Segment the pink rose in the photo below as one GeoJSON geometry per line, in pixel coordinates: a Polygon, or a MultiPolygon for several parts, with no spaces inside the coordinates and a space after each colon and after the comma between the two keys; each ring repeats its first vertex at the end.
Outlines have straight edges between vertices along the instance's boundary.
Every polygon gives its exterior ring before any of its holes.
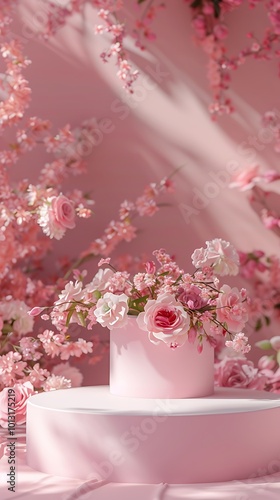
{"type": "Polygon", "coordinates": [[[191,285],[187,287],[179,287],[178,290],[176,297],[178,301],[185,305],[190,309],[199,309],[206,305],[207,301],[203,298],[201,296],[201,289],[195,285],[191,285]]]}
{"type": "Polygon", "coordinates": [[[257,368],[255,368],[253,362],[245,359],[246,358],[229,358],[225,357],[221,362],[215,364],[215,384],[221,387],[227,387],[244,388],[262,390],[264,389],[266,382],[266,378],[263,374],[259,373],[257,368]]]}
{"type": "Polygon", "coordinates": [[[38,209],[38,223],[41,227],[44,233],[52,239],[53,238],[60,240],[64,236],[66,229],[71,229],[75,227],[75,211],[73,203],[66,197],[61,194],[58,196],[53,196],[48,198],[38,209]]]}
{"type": "Polygon", "coordinates": [[[16,426],[17,425],[23,425],[26,421],[26,404],[29,397],[35,393],[33,386],[30,382],[24,382],[23,384],[17,383],[11,388],[5,388],[1,391],[0,396],[0,425],[5,428],[8,428],[8,423],[11,422],[11,426],[14,422],[16,426]],[[8,407],[8,401],[9,403],[9,410],[8,407]]]}
{"type": "Polygon", "coordinates": [[[158,296],[157,300],[148,300],[143,312],[138,315],[137,320],[138,326],[149,333],[149,337],[150,341],[157,345],[161,340],[173,348],[184,344],[187,339],[188,332],[190,325],[190,320],[189,316],[180,303],[176,301],[173,295],[168,293],[163,293],[158,296]]]}
{"type": "Polygon", "coordinates": [[[62,228],[73,229],[75,226],[75,210],[72,202],[68,198],[61,194],[59,196],[53,197],[51,201],[51,205],[53,212],[56,224],[62,228]]]}
{"type": "Polygon", "coordinates": [[[258,361],[258,366],[259,370],[272,370],[274,369],[276,365],[276,361],[274,360],[272,356],[263,355],[258,361]]]}
{"type": "Polygon", "coordinates": [[[201,247],[201,248],[194,250],[193,254],[191,255],[192,263],[195,266],[193,267],[199,268],[206,265],[207,259],[207,251],[206,249],[201,247]]]}
{"type": "Polygon", "coordinates": [[[220,290],[220,293],[216,303],[217,305],[217,320],[222,323],[226,323],[227,327],[230,332],[238,333],[242,331],[248,319],[247,304],[243,303],[243,299],[238,289],[236,288],[231,288],[227,285],[223,285],[220,290]]]}

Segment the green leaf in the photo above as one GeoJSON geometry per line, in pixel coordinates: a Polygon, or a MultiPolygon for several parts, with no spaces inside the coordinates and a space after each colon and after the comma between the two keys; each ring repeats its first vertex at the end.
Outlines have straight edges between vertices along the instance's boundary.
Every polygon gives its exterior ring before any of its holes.
{"type": "Polygon", "coordinates": [[[269,326],[271,322],[270,318],[268,316],[264,316],[265,322],[267,327],[268,326],[269,326]]]}
{"type": "Polygon", "coordinates": [[[93,295],[98,301],[99,297],[100,299],[102,295],[100,291],[99,290],[95,290],[93,293],[93,295]]]}
{"type": "Polygon", "coordinates": [[[80,323],[84,328],[86,325],[85,318],[83,312],[82,313],[81,311],[77,313],[77,315],[80,321],[80,323]]]}
{"type": "Polygon", "coordinates": [[[182,274],[180,274],[178,278],[176,280],[173,285],[177,285],[181,279],[182,278],[182,274]]]}
{"type": "Polygon", "coordinates": [[[271,345],[270,341],[265,339],[265,340],[258,341],[255,345],[260,348],[264,350],[267,350],[272,349],[272,345],[271,345]]]}
{"type": "Polygon", "coordinates": [[[69,326],[70,321],[73,314],[75,310],[75,307],[71,306],[71,308],[69,310],[66,321],[66,326],[69,326]]]}
{"type": "Polygon", "coordinates": [[[280,366],[280,351],[278,351],[276,357],[278,365],[280,366]]]}
{"type": "Polygon", "coordinates": [[[263,324],[262,326],[262,320],[260,319],[258,319],[255,326],[255,330],[258,331],[262,328],[263,324]]]}
{"type": "Polygon", "coordinates": [[[140,4],[145,2],[147,0],[137,0],[137,3],[140,4]]]}
{"type": "Polygon", "coordinates": [[[146,300],[149,296],[150,295],[145,295],[147,296],[142,296],[136,299],[133,299],[131,302],[131,304],[136,305],[142,302],[145,302],[146,300]]]}

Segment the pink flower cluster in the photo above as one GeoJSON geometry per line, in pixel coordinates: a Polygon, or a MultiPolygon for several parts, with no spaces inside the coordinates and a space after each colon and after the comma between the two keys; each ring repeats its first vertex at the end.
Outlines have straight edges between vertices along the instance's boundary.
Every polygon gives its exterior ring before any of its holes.
{"type": "MultiPolygon", "coordinates": [[[[225,41],[228,37],[229,31],[225,23],[225,19],[231,11],[242,5],[242,0],[224,0],[220,2],[210,2],[207,0],[202,0],[194,2],[189,1],[193,14],[192,24],[195,31],[196,41],[202,48],[209,58],[207,75],[213,95],[213,101],[208,108],[214,120],[220,115],[232,113],[234,109],[231,99],[227,97],[227,93],[231,79],[231,71],[236,70],[245,63],[248,58],[268,61],[279,58],[280,17],[279,0],[274,0],[263,2],[267,12],[267,17],[270,24],[263,36],[262,40],[258,40],[253,33],[249,32],[246,37],[250,40],[250,45],[242,50],[235,56],[228,56],[225,41]]],[[[260,2],[259,0],[249,0],[249,4],[251,8],[257,7],[260,2]]]]}
{"type": "Polygon", "coordinates": [[[244,278],[248,280],[248,285],[252,290],[250,297],[250,302],[248,305],[248,310],[250,318],[256,330],[260,330],[263,326],[267,326],[273,321],[279,321],[280,286],[280,260],[278,256],[274,255],[266,255],[263,251],[258,250],[247,253],[240,252],[240,273],[244,278]]]}
{"type": "Polygon", "coordinates": [[[266,228],[274,231],[280,237],[280,215],[278,205],[279,207],[279,195],[277,192],[264,190],[258,184],[266,184],[275,182],[280,180],[280,174],[275,170],[268,170],[264,172],[260,172],[260,167],[257,165],[249,165],[237,173],[233,178],[230,187],[234,188],[238,188],[242,191],[250,191],[249,201],[253,208],[258,214],[263,224],[266,228]]]}
{"type": "Polygon", "coordinates": [[[121,81],[124,88],[129,92],[133,92],[133,84],[138,76],[138,71],[132,68],[127,52],[124,46],[125,28],[125,23],[118,20],[118,14],[123,8],[123,0],[69,0],[66,6],[50,1],[48,5],[47,20],[43,34],[44,38],[47,39],[55,34],[57,30],[66,24],[70,16],[76,13],[80,13],[84,10],[85,4],[89,4],[98,9],[98,16],[102,23],[95,25],[95,34],[101,34],[108,33],[112,38],[111,46],[105,51],[101,53],[101,57],[104,62],[108,62],[111,58],[115,60],[118,68],[117,75],[121,81]]]}
{"type": "Polygon", "coordinates": [[[227,275],[237,275],[239,271],[239,258],[236,250],[230,243],[220,239],[216,239],[206,242],[206,248],[201,248],[196,250],[192,255],[192,262],[194,266],[198,268],[212,265],[215,273],[222,276],[227,275]]]}
{"type": "Polygon", "coordinates": [[[118,20],[116,13],[122,6],[122,2],[110,2],[114,4],[113,9],[105,9],[103,8],[98,11],[98,15],[103,23],[96,26],[95,29],[95,33],[98,34],[108,33],[113,37],[112,43],[108,50],[101,53],[101,57],[104,62],[108,62],[109,59],[113,57],[116,59],[116,63],[118,67],[117,76],[121,81],[124,89],[133,94],[133,85],[139,74],[138,70],[133,70],[131,63],[129,62],[127,53],[124,46],[125,25],[118,20]]]}
{"type": "MultiPolygon", "coordinates": [[[[76,367],[72,367],[67,363],[60,364],[55,367],[51,373],[46,370],[40,369],[37,362],[30,373],[29,380],[26,377],[19,382],[15,378],[12,384],[12,378],[10,378],[9,386],[2,389],[0,393],[0,426],[7,428],[12,415],[15,415],[15,425],[18,426],[26,423],[26,406],[28,398],[37,392],[36,388],[40,387],[43,382],[43,390],[48,391],[80,386],[82,382],[82,375],[76,367]],[[9,406],[8,403],[8,397],[10,402],[13,401],[14,414],[8,413],[9,406]]],[[[3,373],[5,367],[0,361],[0,370],[3,373]]],[[[15,372],[15,365],[10,364],[10,368],[15,372]]],[[[18,374],[22,367],[18,369],[18,374]]],[[[7,362],[6,371],[8,366],[7,362]]]]}
{"type": "Polygon", "coordinates": [[[27,57],[23,55],[22,48],[22,44],[16,38],[9,39],[8,37],[11,21],[10,14],[13,6],[11,2],[7,2],[6,6],[1,4],[0,19],[0,52],[6,68],[5,73],[0,74],[0,87],[1,91],[0,112],[0,132],[12,124],[17,124],[22,118],[24,113],[29,105],[31,92],[28,82],[23,76],[22,71],[28,67],[31,62],[27,57]]]}
{"type": "MultiPolygon", "coordinates": [[[[56,350],[62,336],[66,335],[70,324],[77,323],[90,329],[97,323],[110,329],[125,326],[129,315],[134,315],[140,328],[146,332],[153,343],[163,342],[173,349],[182,345],[187,341],[197,342],[198,351],[202,350],[204,340],[215,346],[217,335],[229,336],[236,352],[249,352],[248,339],[241,332],[248,319],[246,291],[224,285],[220,287],[217,275],[235,275],[238,267],[238,255],[233,246],[220,238],[207,243],[206,249],[197,250],[192,254],[193,263],[198,263],[200,267],[191,275],[184,272],[164,250],[155,250],[154,255],[159,265],[158,270],[155,261],[148,261],[145,266],[145,272],[140,272],[131,277],[128,272],[118,272],[111,266],[99,270],[88,285],[83,285],[83,274],[74,282],[70,281],[62,291],[50,312],[50,317],[59,332],[55,337],[52,348],[56,350]]],[[[38,307],[30,313],[39,314],[43,311],[38,307]]],[[[108,263],[108,259],[102,259],[101,264],[108,263]]],[[[46,331],[44,335],[49,338],[50,332],[46,331]]]]}
{"type": "Polygon", "coordinates": [[[258,362],[258,368],[261,374],[266,377],[266,389],[272,392],[280,393],[280,336],[274,336],[269,339],[265,339],[257,342],[255,345],[266,352],[270,351],[272,353],[261,356],[258,362]]]}
{"type": "Polygon", "coordinates": [[[254,365],[252,361],[247,360],[243,357],[235,357],[231,358],[225,357],[223,360],[215,364],[215,382],[217,386],[224,387],[261,390],[265,389],[266,383],[266,376],[259,371],[254,365]]]}
{"type": "MultiPolygon", "coordinates": [[[[226,24],[226,18],[231,12],[242,5],[242,0],[224,0],[220,1],[208,0],[185,0],[190,6],[193,16],[192,23],[195,33],[196,41],[208,56],[207,75],[213,95],[213,102],[208,106],[214,120],[220,115],[232,113],[234,109],[231,99],[227,95],[231,79],[231,71],[236,70],[245,63],[248,58],[270,61],[279,57],[280,17],[278,0],[266,0],[263,5],[267,11],[268,27],[263,36],[262,40],[258,40],[252,32],[248,32],[247,37],[250,42],[249,46],[241,50],[234,56],[228,56],[225,42],[229,34],[229,30],[226,24]]],[[[139,14],[134,23],[132,30],[129,30],[123,0],[70,0],[63,2],[48,1],[47,10],[44,4],[44,0],[37,0],[41,4],[47,19],[40,35],[47,39],[52,36],[67,23],[70,17],[78,13],[83,13],[86,5],[90,5],[97,10],[97,14],[101,21],[95,27],[95,35],[109,34],[111,38],[110,47],[101,53],[101,57],[104,62],[115,60],[117,68],[117,75],[125,89],[133,94],[133,85],[138,76],[139,72],[133,68],[128,56],[128,52],[125,47],[125,37],[130,33],[135,39],[135,45],[142,50],[145,49],[145,41],[153,41],[156,37],[155,31],[151,29],[151,24],[165,4],[162,0],[134,0],[139,14]]],[[[17,42],[13,41],[2,46],[2,55],[7,64],[7,73],[9,77],[3,86],[6,97],[2,112],[2,124],[13,119],[15,123],[21,118],[30,98],[30,89],[27,81],[21,76],[21,69],[25,68],[30,62],[27,58],[22,58],[17,42]]],[[[0,32],[5,33],[8,25],[6,13],[17,0],[6,0],[0,23],[0,32]]],[[[249,6],[254,9],[260,4],[260,0],[248,0],[249,6]]]]}
{"type": "MultiPolygon", "coordinates": [[[[135,45],[141,49],[141,50],[145,50],[145,41],[154,41],[156,38],[156,33],[152,30],[151,26],[157,15],[159,11],[166,7],[162,0],[158,0],[156,1],[148,2],[144,9],[139,15],[135,22],[135,26],[133,31],[133,35],[136,40],[135,45]]],[[[141,3],[144,2],[138,1],[138,9],[141,10],[141,3]]]]}
{"type": "Polygon", "coordinates": [[[250,190],[251,189],[260,183],[271,183],[280,180],[280,174],[275,170],[269,170],[262,172],[260,170],[260,166],[256,164],[247,166],[239,171],[233,176],[232,181],[228,187],[234,188],[238,188],[242,191],[250,190]]]}
{"type": "MultiPolygon", "coordinates": [[[[250,301],[248,301],[248,312],[251,325],[256,331],[266,328],[269,336],[269,327],[279,323],[280,287],[280,260],[278,255],[267,255],[261,250],[255,250],[248,252],[239,251],[240,265],[240,275],[247,279],[250,292],[250,301]]],[[[231,187],[236,187],[243,191],[250,190],[250,204],[257,213],[266,228],[271,230],[280,236],[279,194],[275,191],[265,191],[258,185],[276,182],[280,180],[280,174],[274,170],[261,172],[258,165],[251,165],[239,172],[234,178],[231,187]]],[[[256,346],[267,351],[271,350],[271,354],[263,356],[258,360],[257,374],[263,377],[264,387],[267,391],[280,392],[280,336],[265,339],[256,343],[256,346]]],[[[276,139],[276,146],[279,141],[279,130],[278,117],[274,111],[265,114],[263,122],[270,134],[271,142],[276,139]]],[[[227,345],[234,350],[234,345],[228,342],[227,345]]]]}

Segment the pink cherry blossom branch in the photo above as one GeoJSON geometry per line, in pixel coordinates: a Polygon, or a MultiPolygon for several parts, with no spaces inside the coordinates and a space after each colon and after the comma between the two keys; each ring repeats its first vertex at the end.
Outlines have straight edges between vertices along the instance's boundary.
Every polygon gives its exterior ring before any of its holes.
{"type": "MultiPolygon", "coordinates": [[[[245,63],[248,58],[252,57],[257,60],[269,60],[279,58],[280,26],[279,16],[280,8],[278,0],[273,0],[264,2],[268,17],[271,26],[267,28],[262,40],[258,41],[251,31],[247,34],[248,38],[252,40],[251,46],[242,50],[235,56],[228,56],[225,41],[228,35],[228,29],[224,21],[229,13],[242,4],[242,0],[223,0],[220,2],[210,2],[203,0],[189,1],[193,14],[193,19],[192,23],[194,28],[197,42],[207,54],[209,58],[208,67],[208,78],[213,96],[213,101],[208,108],[214,120],[219,116],[232,113],[234,109],[232,102],[227,96],[231,78],[230,74],[232,70],[236,70],[245,63]]],[[[260,2],[259,0],[249,0],[249,5],[253,8],[257,6],[260,2]]]]}
{"type": "Polygon", "coordinates": [[[170,176],[161,180],[158,184],[153,183],[146,187],[143,194],[136,199],[135,203],[126,200],[121,205],[119,211],[119,221],[112,220],[108,225],[103,234],[92,242],[89,247],[81,253],[77,261],[74,262],[65,274],[64,278],[68,279],[74,269],[78,268],[90,259],[100,256],[106,257],[112,253],[119,244],[123,241],[129,242],[136,237],[137,228],[131,222],[137,216],[153,216],[159,209],[160,205],[156,203],[156,198],[166,192],[172,192],[174,188],[171,178],[178,170],[177,168],[170,176]]]}

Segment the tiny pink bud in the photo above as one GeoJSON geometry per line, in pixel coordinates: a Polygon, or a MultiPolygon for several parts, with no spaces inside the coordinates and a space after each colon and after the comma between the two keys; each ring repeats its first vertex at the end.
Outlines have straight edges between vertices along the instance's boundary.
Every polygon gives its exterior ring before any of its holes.
{"type": "Polygon", "coordinates": [[[109,264],[111,259],[110,257],[108,258],[101,258],[99,262],[98,263],[98,267],[99,267],[105,264],[109,264]]]}
{"type": "Polygon", "coordinates": [[[258,258],[260,258],[264,256],[265,254],[264,252],[260,250],[256,250],[255,252],[254,250],[254,256],[258,258]]]}
{"type": "Polygon", "coordinates": [[[46,308],[38,307],[33,307],[29,312],[28,310],[28,314],[31,316],[37,316],[41,314],[44,310],[46,308]]]}
{"type": "Polygon", "coordinates": [[[147,261],[145,265],[146,273],[149,274],[154,274],[156,270],[156,267],[154,262],[152,261],[148,261],[148,263],[147,261]]]}
{"type": "Polygon", "coordinates": [[[199,354],[202,353],[203,349],[203,345],[201,342],[199,345],[198,343],[197,350],[199,354]]]}
{"type": "Polygon", "coordinates": [[[193,344],[194,343],[197,336],[197,332],[196,328],[192,327],[191,327],[188,333],[188,338],[189,342],[193,344]]]}
{"type": "Polygon", "coordinates": [[[276,364],[275,360],[270,356],[263,356],[259,359],[258,363],[258,367],[260,370],[264,370],[268,369],[269,370],[273,370],[276,364]]]}

